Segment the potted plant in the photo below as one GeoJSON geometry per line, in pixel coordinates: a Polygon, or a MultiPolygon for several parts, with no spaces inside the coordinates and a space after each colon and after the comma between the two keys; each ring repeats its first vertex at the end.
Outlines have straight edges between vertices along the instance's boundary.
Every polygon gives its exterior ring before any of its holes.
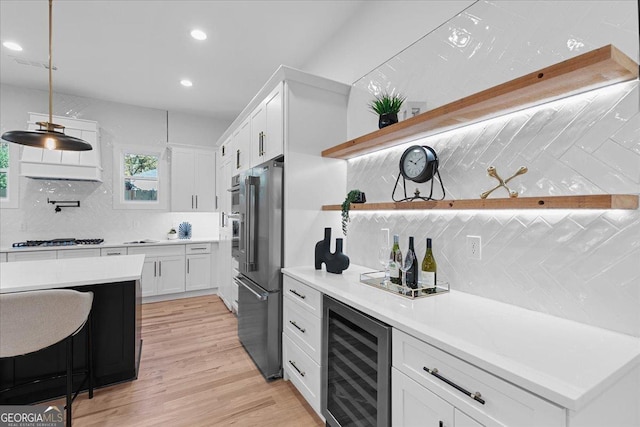
{"type": "Polygon", "coordinates": [[[366,201],[365,193],[357,189],[350,191],[347,195],[344,201],[341,206],[342,210],[342,230],[345,237],[347,233],[347,223],[350,221],[349,216],[350,205],[353,203],[365,203],[366,201]]]}
{"type": "Polygon", "coordinates": [[[167,239],[169,240],[173,240],[177,239],[177,231],[174,229],[176,228],[171,228],[167,234],[167,239]]]}
{"type": "Polygon", "coordinates": [[[397,115],[400,110],[403,103],[407,98],[398,93],[394,94],[389,94],[385,92],[375,97],[369,104],[369,108],[375,113],[379,115],[379,128],[382,128],[398,122],[398,117],[397,115]]]}

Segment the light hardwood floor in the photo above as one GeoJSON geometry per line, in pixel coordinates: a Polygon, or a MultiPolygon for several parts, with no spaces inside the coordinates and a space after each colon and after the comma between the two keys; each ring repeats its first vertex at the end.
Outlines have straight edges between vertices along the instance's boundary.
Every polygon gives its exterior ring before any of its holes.
{"type": "MultiPolygon", "coordinates": [[[[89,400],[86,393],[79,395],[73,405],[73,426],[172,426],[323,426],[324,424],[290,382],[279,380],[266,383],[238,340],[236,331],[237,321],[216,295],[142,305],[142,356],[138,379],[132,382],[95,390],[93,399],[89,400]]],[[[63,404],[61,400],[56,400],[54,404],[63,404]]]]}

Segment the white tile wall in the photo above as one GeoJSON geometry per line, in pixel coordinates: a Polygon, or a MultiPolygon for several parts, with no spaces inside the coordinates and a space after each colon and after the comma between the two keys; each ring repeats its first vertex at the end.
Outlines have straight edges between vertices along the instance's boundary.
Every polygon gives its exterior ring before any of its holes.
{"type": "MultiPolygon", "coordinates": [[[[640,211],[537,210],[533,211],[507,211],[353,212],[348,234],[348,253],[352,262],[377,268],[376,251],[371,249],[371,236],[384,227],[401,236],[401,247],[405,253],[409,236],[415,236],[420,258],[425,250],[424,237],[433,237],[440,278],[449,281],[452,288],[640,337],[640,211]],[[466,235],[482,236],[482,261],[469,260],[465,252],[466,235]]],[[[637,60],[638,44],[637,2],[497,2],[481,2],[354,84],[350,107],[350,137],[374,130],[376,118],[363,116],[367,101],[377,88],[396,89],[408,95],[410,100],[426,100],[429,109],[610,42],[637,60]]],[[[530,171],[509,183],[523,196],[618,193],[640,193],[640,94],[637,80],[603,89],[415,141],[435,148],[448,199],[474,198],[497,183],[486,174],[486,168],[493,164],[504,179],[524,164],[530,171]]],[[[398,172],[399,157],[409,144],[348,161],[348,189],[358,188],[366,192],[368,202],[389,201],[398,172]]],[[[506,197],[502,188],[490,197],[506,197]]],[[[427,184],[418,184],[422,193],[428,192],[427,184]]]]}
{"type": "MultiPolygon", "coordinates": [[[[0,214],[0,247],[9,247],[14,242],[30,239],[74,238],[103,238],[109,241],[118,242],[147,238],[165,240],[167,231],[181,222],[188,221],[193,225],[193,237],[218,237],[218,213],[174,213],[166,211],[125,211],[112,208],[113,178],[113,144],[128,144],[158,146],[166,145],[167,136],[166,111],[127,105],[105,101],[55,93],[54,98],[54,115],[63,115],[97,121],[99,125],[103,172],[103,183],[71,181],[20,179],[20,209],[1,209],[0,214]],[[46,202],[47,198],[54,200],[80,200],[81,208],[65,208],[59,213],[54,213],[54,207],[46,202]]],[[[48,112],[47,92],[0,84],[0,132],[25,128],[29,112],[48,112]]],[[[176,139],[193,144],[212,145],[226,127],[226,122],[213,129],[207,118],[181,115],[181,119],[188,119],[186,128],[191,132],[174,133],[176,139]],[[203,122],[201,126],[209,132],[209,140],[198,134],[195,124],[203,122]]]]}

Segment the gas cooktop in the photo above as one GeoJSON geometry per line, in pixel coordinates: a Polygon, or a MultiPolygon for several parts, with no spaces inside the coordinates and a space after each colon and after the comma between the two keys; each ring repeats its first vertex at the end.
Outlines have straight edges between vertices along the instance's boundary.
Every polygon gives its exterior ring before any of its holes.
{"type": "Polygon", "coordinates": [[[96,238],[88,239],[62,238],[61,239],[43,240],[29,240],[22,242],[13,243],[12,247],[40,247],[63,246],[90,245],[97,245],[103,243],[105,239],[96,238]]]}

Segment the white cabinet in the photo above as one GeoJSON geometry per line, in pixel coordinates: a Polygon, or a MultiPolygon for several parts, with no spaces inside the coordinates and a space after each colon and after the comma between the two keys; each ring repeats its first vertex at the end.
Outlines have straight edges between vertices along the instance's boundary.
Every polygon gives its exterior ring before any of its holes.
{"type": "Polygon", "coordinates": [[[40,251],[18,252],[9,252],[7,257],[9,262],[23,261],[40,260],[46,260],[57,259],[56,250],[49,250],[47,251],[40,251]]]}
{"type": "Polygon", "coordinates": [[[173,211],[187,211],[212,212],[215,208],[215,151],[176,146],[172,146],[171,169],[171,206],[173,211]]]}
{"type": "Polygon", "coordinates": [[[560,427],[565,426],[566,413],[564,409],[536,396],[468,363],[394,328],[393,332],[392,347],[393,374],[392,381],[392,410],[394,419],[400,423],[395,425],[412,425],[412,420],[435,419],[435,425],[442,419],[445,426],[455,426],[455,408],[478,424],[483,426],[560,427]],[[420,407],[416,401],[423,402],[420,407]]]}
{"type": "Polygon", "coordinates": [[[127,255],[127,248],[125,247],[116,247],[112,248],[102,248],[100,251],[101,256],[112,256],[127,255]]]}
{"type": "Polygon", "coordinates": [[[91,248],[89,249],[81,249],[59,250],[57,252],[57,259],[81,258],[92,257],[97,257],[101,256],[101,250],[98,248],[91,248]]]}
{"type": "Polygon", "coordinates": [[[145,254],[145,259],[141,281],[142,297],[185,292],[185,245],[177,245],[159,246],[151,246],[128,248],[128,254],[145,254]]]}
{"type": "Polygon", "coordinates": [[[7,258],[7,253],[0,253],[0,263],[6,262],[8,261],[7,258]]]}
{"type": "Polygon", "coordinates": [[[255,166],[275,157],[283,154],[284,143],[283,98],[283,84],[281,81],[273,90],[255,109],[251,115],[251,139],[250,143],[251,155],[251,167],[255,166]]]}
{"type": "Polygon", "coordinates": [[[234,166],[233,171],[233,175],[238,174],[250,168],[250,140],[251,136],[250,127],[250,118],[248,117],[239,127],[234,133],[232,138],[233,156],[232,163],[234,166]]]}
{"type": "Polygon", "coordinates": [[[322,293],[302,283],[284,275],[283,318],[283,363],[284,377],[291,381],[321,418],[321,354],[322,332],[322,293]]]}
{"type": "Polygon", "coordinates": [[[186,283],[185,287],[187,291],[210,288],[212,285],[211,277],[212,277],[211,243],[203,243],[201,244],[190,244],[186,245],[186,283]]]}
{"type": "Polygon", "coordinates": [[[218,171],[218,179],[224,183],[219,197],[220,225],[219,232],[220,241],[218,246],[216,276],[216,280],[218,285],[218,294],[229,310],[233,310],[233,306],[232,263],[232,222],[227,216],[231,211],[231,193],[226,190],[231,186],[232,171],[235,166],[232,161],[228,160],[222,163],[221,167],[218,171]]]}

